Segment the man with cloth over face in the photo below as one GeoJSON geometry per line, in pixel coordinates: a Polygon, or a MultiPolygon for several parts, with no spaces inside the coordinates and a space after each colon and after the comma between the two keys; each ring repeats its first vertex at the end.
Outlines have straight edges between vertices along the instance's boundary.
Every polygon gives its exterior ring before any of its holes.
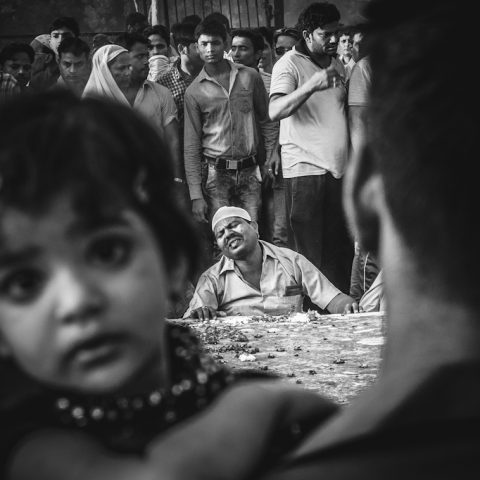
{"type": "Polygon", "coordinates": [[[308,295],[313,303],[331,313],[341,313],[358,312],[358,305],[353,299],[339,290],[310,262],[302,255],[289,249],[278,247],[259,239],[257,222],[253,221],[247,211],[239,207],[223,206],[215,214],[212,221],[212,228],[218,245],[223,255],[219,261],[203,273],[199,280],[193,297],[184,318],[191,317],[202,319],[216,318],[218,312],[222,315],[279,315],[301,311],[304,297],[308,295]]]}

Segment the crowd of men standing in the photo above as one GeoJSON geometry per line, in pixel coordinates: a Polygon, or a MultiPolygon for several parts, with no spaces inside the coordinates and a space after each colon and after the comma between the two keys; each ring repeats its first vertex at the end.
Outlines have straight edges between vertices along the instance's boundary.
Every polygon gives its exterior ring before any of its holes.
{"type": "MultiPolygon", "coordinates": [[[[221,206],[242,207],[259,226],[260,238],[279,247],[288,247],[303,255],[341,291],[359,300],[376,278],[376,263],[357,247],[347,227],[342,206],[342,180],[351,147],[351,130],[361,137],[361,125],[349,126],[349,90],[358,91],[359,87],[349,85],[360,55],[361,30],[341,25],[338,7],[328,2],[315,2],[303,10],[295,27],[272,30],[266,27],[231,29],[228,19],[220,13],[213,13],[202,19],[196,16],[186,17],[169,30],[161,25],[150,26],[143,14],[133,13],[126,18],[125,32],[113,38],[97,33],[90,44],[82,40],[77,20],[68,16],[54,19],[47,33],[36,36],[30,44],[12,43],[0,51],[1,97],[22,92],[66,88],[81,96],[101,95],[130,106],[149,119],[162,138],[173,162],[179,201],[184,202],[199,225],[205,247],[201,267],[207,269],[220,257],[210,226],[213,216],[221,206]]],[[[361,115],[354,118],[361,123],[361,115]]]]}

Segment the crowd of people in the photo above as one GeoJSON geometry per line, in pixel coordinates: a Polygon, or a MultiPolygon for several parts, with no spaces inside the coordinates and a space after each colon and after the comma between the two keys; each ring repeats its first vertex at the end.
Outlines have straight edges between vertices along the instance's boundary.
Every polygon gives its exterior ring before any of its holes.
{"type": "MultiPolygon", "coordinates": [[[[299,18],[300,35],[290,47],[285,39],[269,77],[228,57],[249,61],[247,33],[229,43],[221,22],[202,19],[178,49],[179,57],[158,77],[187,83],[184,63],[197,72],[181,95],[173,96],[168,87],[149,79],[149,39],[127,31],[120,44],[101,37],[83,88],[56,87],[24,95],[16,91],[31,88],[28,74],[29,48],[13,55],[2,50],[2,89],[7,99],[0,103],[0,478],[22,480],[282,479],[475,479],[479,477],[480,327],[478,316],[478,232],[470,225],[478,191],[474,167],[478,126],[477,99],[465,88],[448,95],[459,82],[458,69],[446,67],[446,59],[461,65],[472,54],[451,39],[476,37],[476,17],[464,14],[470,3],[445,0],[370,0],[365,10],[368,27],[364,35],[368,53],[345,75],[350,59],[333,53],[339,17],[335,5],[324,1],[309,5],[299,18]],[[180,322],[165,321],[171,303],[179,302],[205,260],[198,238],[198,222],[207,225],[221,255],[199,279],[207,288],[193,292],[191,307],[203,319],[253,304],[255,309],[300,307],[306,295],[318,306],[334,312],[361,308],[330,279],[346,273],[323,254],[344,248],[340,237],[304,239],[305,223],[325,230],[315,216],[321,203],[327,224],[340,236],[345,226],[327,216],[340,207],[339,189],[359,263],[365,270],[373,258],[380,268],[374,282],[385,295],[387,330],[380,372],[374,384],[343,408],[297,385],[289,385],[264,372],[233,370],[206,355],[193,331],[180,322]],[[276,181],[281,169],[290,248],[262,240],[262,211],[251,196],[262,195],[262,171],[273,173],[276,181]],[[280,121],[278,141],[263,165],[259,160],[274,122],[280,121]],[[184,95],[184,128],[167,135],[166,128],[177,123],[180,97],[184,95]],[[340,112],[348,98],[349,129],[340,112]],[[182,135],[187,149],[175,157],[182,135]],[[190,154],[183,171],[176,162],[190,154]],[[214,189],[224,181],[232,184],[228,190],[214,189]],[[270,78],[268,102],[263,78],[270,78]],[[194,53],[204,65],[189,62],[194,53]],[[315,161],[317,154],[326,160],[322,167],[315,161]],[[156,108],[146,98],[157,99],[156,108]]],[[[38,81],[55,84],[68,45],[79,38],[59,22],[47,46],[54,49],[55,65],[44,69],[38,81]]],[[[45,36],[34,39],[46,66],[49,62],[45,36]]],[[[169,57],[167,39],[154,55],[169,57]]],[[[268,71],[268,58],[258,50],[258,60],[268,71]]],[[[70,52],[70,67],[75,71],[77,53],[70,52]]]]}
{"type": "MultiPolygon", "coordinates": [[[[362,28],[341,25],[339,11],[334,5],[321,3],[305,8],[294,27],[275,30],[265,27],[232,29],[226,15],[214,11],[203,19],[195,15],[186,17],[168,29],[162,25],[150,25],[143,14],[135,12],[126,17],[125,32],[112,37],[101,33],[94,35],[90,44],[82,39],[78,23],[73,17],[55,18],[46,34],[37,35],[29,44],[14,43],[5,46],[0,53],[4,97],[18,89],[23,93],[65,89],[82,98],[100,96],[129,106],[149,120],[163,140],[172,162],[178,199],[197,221],[197,230],[202,249],[200,268],[187,282],[182,296],[169,312],[169,316],[180,317],[201,307],[208,311],[213,305],[198,305],[198,300],[214,294],[203,281],[199,283],[200,274],[228,258],[238,267],[238,259],[247,255],[240,244],[235,254],[221,249],[211,227],[213,217],[220,207],[233,206],[244,209],[265,245],[289,250],[284,255],[300,254],[307,262],[308,276],[323,275],[342,294],[351,297],[344,305],[346,311],[384,309],[381,288],[375,291],[372,302],[362,302],[362,298],[377,278],[378,268],[371,254],[360,251],[347,227],[341,201],[341,184],[350,149],[349,104],[350,76],[360,55],[353,45],[362,28]],[[322,36],[314,35],[317,28],[322,28],[322,36]]],[[[311,287],[300,278],[291,285],[275,285],[276,296],[266,291],[260,282],[249,283],[246,271],[239,268],[235,273],[251,293],[265,299],[248,310],[232,308],[230,312],[273,314],[312,308],[324,313],[333,311],[311,296],[311,287]],[[285,301],[285,309],[271,308],[278,298],[285,297],[294,285],[301,290],[302,303],[285,301]]],[[[352,87],[366,92],[366,85],[352,87]]],[[[267,278],[270,283],[278,283],[278,279],[267,278]]]]}

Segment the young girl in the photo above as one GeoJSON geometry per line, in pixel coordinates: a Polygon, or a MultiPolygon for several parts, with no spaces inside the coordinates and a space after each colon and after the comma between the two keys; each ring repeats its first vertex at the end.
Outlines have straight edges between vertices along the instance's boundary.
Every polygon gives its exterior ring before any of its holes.
{"type": "Polygon", "coordinates": [[[302,389],[285,388],[273,380],[235,382],[232,375],[201,352],[197,339],[186,329],[163,321],[170,300],[177,298],[196,263],[197,239],[187,216],[175,200],[172,168],[154,131],[128,107],[97,99],[80,100],[66,91],[18,98],[0,108],[0,340],[0,479],[73,479],[234,478],[245,478],[295,445],[309,429],[334,411],[335,407],[302,389]]]}

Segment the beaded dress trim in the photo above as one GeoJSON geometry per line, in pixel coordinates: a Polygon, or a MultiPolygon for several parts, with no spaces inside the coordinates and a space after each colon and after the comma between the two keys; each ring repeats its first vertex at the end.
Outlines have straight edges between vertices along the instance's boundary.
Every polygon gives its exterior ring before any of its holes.
{"type": "Polygon", "coordinates": [[[60,426],[71,428],[78,428],[91,433],[111,448],[121,451],[142,451],[150,439],[182,420],[192,415],[205,407],[228,385],[233,381],[233,376],[225,367],[218,364],[201,350],[198,340],[187,327],[169,325],[168,330],[172,371],[172,386],[168,389],[156,389],[144,395],[137,395],[132,397],[116,396],[57,395],[53,400],[53,412],[60,426]]]}

